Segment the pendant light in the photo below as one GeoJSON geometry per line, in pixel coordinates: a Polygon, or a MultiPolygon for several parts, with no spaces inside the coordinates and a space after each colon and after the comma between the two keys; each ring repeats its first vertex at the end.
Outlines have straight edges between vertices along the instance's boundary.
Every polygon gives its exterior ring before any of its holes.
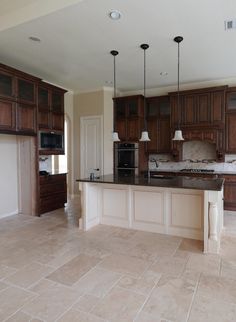
{"type": "MultiPolygon", "coordinates": [[[[114,50],[113,50],[109,53],[113,56],[114,60],[113,58],[114,74],[114,93],[113,97],[114,99],[113,104],[114,108],[116,103],[115,97],[116,99],[116,57],[119,53],[118,51],[114,50]]],[[[117,131],[116,133],[114,126],[115,126],[114,123],[114,115],[113,118],[113,124],[112,141],[114,142],[118,142],[120,141],[119,136],[117,131]]],[[[115,112],[115,107],[114,110],[115,112]]]]}
{"type": "Polygon", "coordinates": [[[144,50],[144,128],[141,134],[141,137],[139,141],[145,142],[150,141],[150,140],[147,129],[146,111],[146,51],[149,47],[149,45],[147,44],[143,44],[139,47],[144,50]]]}
{"type": "MultiPolygon", "coordinates": [[[[181,36],[176,36],[174,39],[174,40],[178,45],[178,86],[177,93],[178,91],[177,98],[177,106],[179,112],[180,102],[180,94],[179,92],[180,82],[179,78],[180,80],[180,44],[183,40],[183,37],[181,36]]],[[[182,134],[182,130],[180,128],[180,118],[178,121],[178,128],[179,129],[175,130],[174,138],[171,140],[176,141],[183,141],[184,139],[182,134]]]]}

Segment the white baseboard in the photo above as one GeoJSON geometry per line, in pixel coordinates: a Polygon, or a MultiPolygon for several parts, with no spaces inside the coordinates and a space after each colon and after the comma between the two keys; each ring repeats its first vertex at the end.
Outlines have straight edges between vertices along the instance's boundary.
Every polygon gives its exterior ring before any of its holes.
{"type": "Polygon", "coordinates": [[[15,215],[16,215],[20,212],[17,210],[16,210],[13,212],[4,214],[0,214],[0,219],[8,217],[15,215]]]}

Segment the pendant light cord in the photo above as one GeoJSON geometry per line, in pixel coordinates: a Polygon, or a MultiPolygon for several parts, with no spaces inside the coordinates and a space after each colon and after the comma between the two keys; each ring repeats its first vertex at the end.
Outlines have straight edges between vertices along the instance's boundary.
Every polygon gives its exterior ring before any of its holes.
{"type": "MultiPolygon", "coordinates": [[[[178,95],[177,100],[178,112],[179,114],[180,99],[180,95],[179,91],[180,85],[180,45],[178,42],[178,83],[177,87],[178,95]]],[[[180,130],[180,118],[179,116],[178,125],[178,130],[180,130]]]]}
{"type": "Polygon", "coordinates": [[[113,74],[114,78],[113,80],[114,84],[114,98],[116,98],[116,63],[115,54],[113,59],[114,71],[114,76],[113,74]]]}

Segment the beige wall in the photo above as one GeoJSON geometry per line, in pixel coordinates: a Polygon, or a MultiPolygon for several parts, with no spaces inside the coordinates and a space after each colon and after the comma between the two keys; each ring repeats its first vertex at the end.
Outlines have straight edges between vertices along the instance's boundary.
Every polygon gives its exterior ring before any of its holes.
{"type": "Polygon", "coordinates": [[[113,173],[113,143],[111,137],[112,139],[113,123],[113,101],[112,99],[113,95],[113,91],[111,90],[104,90],[104,120],[103,124],[104,126],[104,174],[108,174],[113,173]]]}
{"type": "MultiPolygon", "coordinates": [[[[74,174],[75,180],[80,177],[80,117],[84,116],[103,115],[104,97],[103,90],[98,90],[100,91],[78,94],[74,94],[74,174]]],[[[78,183],[74,182],[74,194],[78,193],[78,183]]]]}

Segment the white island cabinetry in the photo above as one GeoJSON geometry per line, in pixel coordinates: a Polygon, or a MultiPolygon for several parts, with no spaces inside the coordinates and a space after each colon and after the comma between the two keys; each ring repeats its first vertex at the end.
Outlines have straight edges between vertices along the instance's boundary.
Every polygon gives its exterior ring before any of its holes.
{"type": "Polygon", "coordinates": [[[80,186],[82,201],[82,216],[80,224],[83,229],[87,230],[98,224],[104,224],[126,228],[166,234],[201,240],[204,240],[204,252],[214,253],[218,253],[220,245],[220,236],[223,224],[223,211],[222,190],[210,190],[178,188],[153,186],[145,185],[107,183],[97,182],[80,182],[80,186]]]}

